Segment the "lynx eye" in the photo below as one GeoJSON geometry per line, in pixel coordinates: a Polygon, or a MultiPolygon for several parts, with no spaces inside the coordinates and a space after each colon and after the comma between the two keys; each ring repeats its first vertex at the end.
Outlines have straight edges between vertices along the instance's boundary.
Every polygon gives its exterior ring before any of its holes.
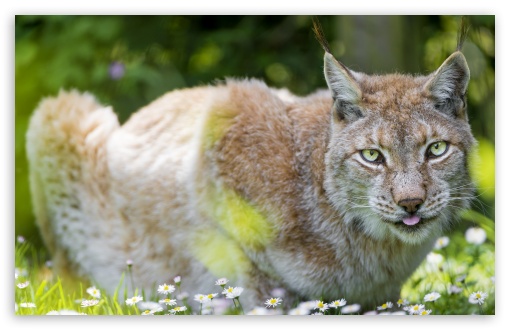
{"type": "Polygon", "coordinates": [[[377,163],[382,163],[384,160],[384,158],[380,152],[376,150],[372,149],[364,149],[366,150],[362,150],[360,153],[363,159],[368,162],[377,163]]]}
{"type": "Polygon", "coordinates": [[[429,147],[427,151],[427,156],[432,157],[437,157],[441,156],[446,153],[446,152],[448,149],[448,143],[443,141],[439,141],[439,142],[432,143],[429,147]]]}

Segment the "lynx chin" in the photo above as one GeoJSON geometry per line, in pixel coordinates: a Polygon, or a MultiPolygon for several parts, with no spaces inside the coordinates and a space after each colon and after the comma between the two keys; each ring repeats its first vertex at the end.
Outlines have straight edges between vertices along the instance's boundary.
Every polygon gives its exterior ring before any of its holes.
{"type": "Polygon", "coordinates": [[[324,75],[328,88],[300,98],[285,90],[277,90],[256,79],[230,79],[218,84],[170,91],[132,115],[122,126],[111,108],[100,104],[93,95],[72,90],[42,100],[31,118],[27,138],[32,198],[39,227],[59,275],[90,279],[100,287],[113,292],[126,268],[126,260],[132,260],[133,283],[148,292],[159,283],[170,283],[176,275],[182,276],[181,289],[191,294],[217,292],[216,279],[227,278],[232,285],[245,288],[240,300],[245,310],[262,305],[275,287],[286,289],[285,306],[301,300],[331,301],[339,298],[372,309],[388,301],[398,301],[401,286],[431,250],[437,238],[456,223],[458,211],[468,207],[474,188],[468,173],[468,154],[476,144],[468,122],[465,99],[470,73],[460,45],[435,72],[421,76],[401,74],[371,75],[351,70],[333,57],[317,25],[315,30],[324,50],[324,75]]]}

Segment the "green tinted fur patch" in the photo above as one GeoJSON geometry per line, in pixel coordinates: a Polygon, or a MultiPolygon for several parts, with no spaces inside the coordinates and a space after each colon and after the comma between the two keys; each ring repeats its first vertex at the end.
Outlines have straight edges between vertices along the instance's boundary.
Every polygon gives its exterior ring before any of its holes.
{"type": "Polygon", "coordinates": [[[208,115],[208,117],[204,123],[202,141],[201,145],[203,150],[208,150],[212,149],[217,142],[225,135],[228,129],[233,123],[237,113],[237,111],[226,108],[220,109],[212,109],[208,115]]]}
{"type": "Polygon", "coordinates": [[[194,240],[197,244],[192,244],[192,253],[214,276],[219,278],[228,276],[230,280],[234,281],[242,276],[241,274],[248,272],[250,268],[250,262],[248,258],[242,250],[237,242],[232,239],[227,237],[219,231],[211,230],[209,231],[203,231],[198,233],[194,240]]]}
{"type": "Polygon", "coordinates": [[[226,188],[214,190],[209,191],[207,201],[207,209],[217,223],[236,241],[244,247],[254,250],[259,250],[268,244],[272,239],[274,235],[273,228],[264,215],[261,214],[256,208],[251,205],[242,197],[232,190],[226,188]]]}

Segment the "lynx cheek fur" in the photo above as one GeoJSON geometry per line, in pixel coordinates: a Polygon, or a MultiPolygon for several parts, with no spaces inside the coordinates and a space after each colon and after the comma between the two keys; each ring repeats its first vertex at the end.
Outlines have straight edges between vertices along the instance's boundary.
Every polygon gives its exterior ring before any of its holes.
{"type": "Polygon", "coordinates": [[[229,278],[230,284],[246,288],[240,298],[245,309],[262,304],[274,287],[288,290],[284,301],[289,305],[301,299],[346,299],[370,309],[385,301],[398,299],[401,286],[421,262],[439,235],[452,226],[457,212],[466,207],[474,189],[467,171],[468,153],[475,143],[467,119],[465,95],[469,79],[469,69],[459,47],[435,72],[426,76],[394,74],[376,76],[352,71],[336,60],[325,46],[324,71],[329,90],[320,91],[305,97],[295,97],[285,90],[275,90],[256,80],[228,80],[222,84],[169,92],[136,113],[121,127],[111,108],[100,105],[92,95],[73,91],[43,100],[31,119],[27,140],[32,195],[37,221],[58,272],[90,279],[103,288],[113,291],[126,268],[126,260],[132,259],[134,284],[147,290],[178,275],[182,276],[182,289],[191,294],[217,292],[214,282],[221,277],[229,278]]]}

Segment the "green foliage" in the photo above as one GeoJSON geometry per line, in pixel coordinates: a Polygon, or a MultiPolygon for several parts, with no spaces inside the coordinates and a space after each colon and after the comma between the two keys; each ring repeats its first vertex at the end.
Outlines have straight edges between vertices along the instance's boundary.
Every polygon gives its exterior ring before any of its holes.
{"type": "MultiPolygon", "coordinates": [[[[52,309],[72,308],[81,312],[74,301],[84,297],[83,287],[68,291],[60,282],[44,279],[47,270],[39,261],[45,254],[33,218],[28,179],[28,166],[25,154],[25,136],[30,116],[42,97],[57,94],[60,88],[89,91],[105,104],[112,105],[123,123],[132,112],[170,90],[211,83],[226,77],[254,77],[265,80],[271,86],[287,88],[300,96],[326,86],[322,71],[323,50],[313,37],[311,16],[34,16],[16,15],[15,23],[15,233],[26,237],[38,248],[33,250],[18,246],[16,250],[16,266],[30,270],[30,286],[22,291],[16,289],[16,302],[36,300],[37,309],[19,309],[18,314],[43,314],[52,309]]],[[[406,72],[426,74],[432,72],[455,50],[457,29],[461,18],[457,16],[319,16],[334,55],[350,68],[369,73],[406,72]]],[[[479,248],[479,262],[468,267],[479,275],[471,275],[474,290],[477,286],[492,293],[489,283],[480,284],[493,267],[494,236],[495,126],[495,16],[468,16],[470,28],[463,50],[471,70],[471,79],[467,95],[470,123],[479,145],[471,171],[479,186],[478,197],[473,204],[473,210],[463,214],[464,221],[453,234],[445,263],[460,267],[470,261],[468,248],[461,238],[463,231],[473,223],[486,229],[489,241],[479,248]],[[455,258],[452,249],[458,244],[460,250],[455,258]]],[[[453,280],[443,273],[433,276],[420,269],[406,287],[409,293],[418,292],[421,298],[437,279],[444,286],[453,280]]],[[[87,313],[110,314],[128,314],[136,312],[119,304],[114,297],[105,297],[100,305],[88,308],[87,313]]],[[[471,313],[474,306],[464,307],[467,290],[461,294],[446,300],[454,313],[471,313]]],[[[446,315],[446,307],[440,309],[446,315]]]]}

